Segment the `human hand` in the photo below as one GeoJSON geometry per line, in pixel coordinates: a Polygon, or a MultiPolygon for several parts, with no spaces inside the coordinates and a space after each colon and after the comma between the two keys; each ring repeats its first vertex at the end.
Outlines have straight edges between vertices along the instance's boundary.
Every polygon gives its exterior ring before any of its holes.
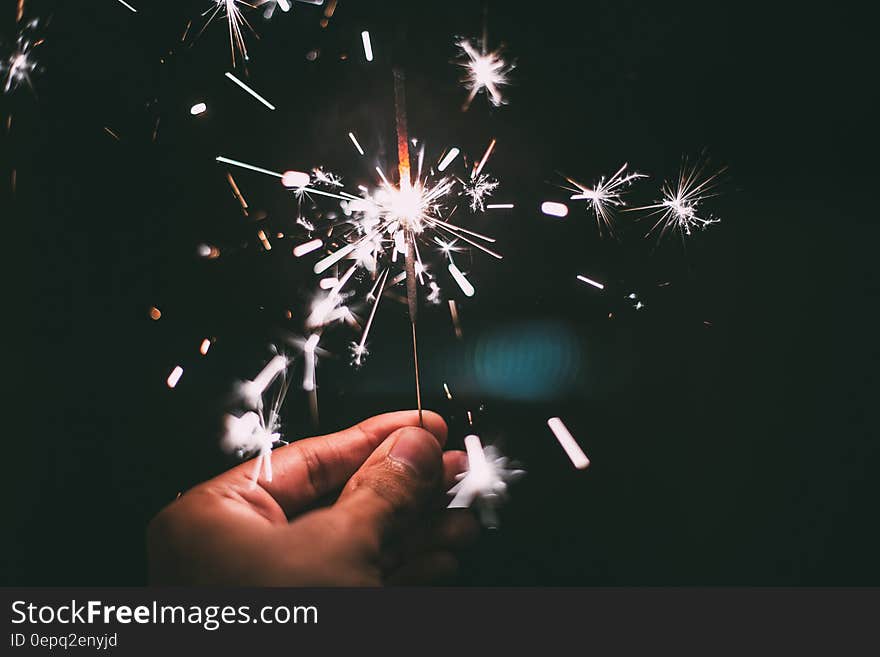
{"type": "Polygon", "coordinates": [[[424,412],[425,429],[419,428],[418,412],[404,411],[379,415],[335,434],[300,440],[272,452],[274,475],[272,481],[251,479],[252,463],[244,463],[188,491],[161,511],[151,522],[147,533],[151,580],[160,584],[217,584],[285,586],[347,586],[437,582],[450,576],[458,566],[450,550],[468,543],[478,532],[477,523],[467,510],[446,510],[443,495],[467,464],[466,453],[458,451],[441,452],[448,432],[444,420],[436,413],[424,412]],[[342,490],[333,505],[316,509],[319,503],[342,490]]]}

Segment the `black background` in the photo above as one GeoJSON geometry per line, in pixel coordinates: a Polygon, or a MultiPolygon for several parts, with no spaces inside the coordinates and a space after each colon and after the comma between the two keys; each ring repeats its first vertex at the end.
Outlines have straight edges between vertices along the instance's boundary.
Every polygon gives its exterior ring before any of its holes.
{"type": "MultiPolygon", "coordinates": [[[[145,581],[143,534],[145,522],[177,493],[226,466],[215,442],[222,397],[235,380],[254,375],[283,331],[301,332],[302,307],[313,284],[308,265],[290,257],[290,238],[263,254],[252,219],[243,218],[214,157],[221,154],[281,170],[323,164],[352,183],[372,180],[345,136],[354,129],[369,152],[385,155],[393,136],[390,63],[406,66],[410,129],[438,152],[452,142],[478,157],[492,136],[499,142],[488,169],[503,181],[496,198],[517,202],[516,211],[473,218],[470,224],[497,236],[506,260],[465,259],[478,296],[461,304],[466,339],[456,343],[445,307],[424,310],[421,328],[426,404],[450,416],[452,446],[461,446],[463,410],[479,408],[479,429],[529,470],[503,513],[502,526],[463,558],[463,584],[877,584],[876,435],[871,421],[878,359],[872,324],[877,290],[872,121],[869,20],[842,3],[825,12],[797,3],[490,3],[489,36],[517,60],[509,106],[491,110],[482,97],[463,115],[452,37],[482,33],[481,2],[341,2],[326,30],[319,27],[320,9],[300,4],[267,24],[252,13],[261,41],[250,40],[250,81],[279,107],[271,113],[222,78],[230,59],[223,26],[213,24],[191,47],[178,41],[188,18],[197,33],[205,3],[140,1],[138,15],[104,0],[85,3],[27,3],[29,13],[50,16],[34,95],[24,89],[1,100],[14,123],[3,139],[4,181],[15,168],[18,190],[3,201],[7,279],[6,326],[15,330],[7,365],[9,430],[3,462],[10,482],[3,545],[7,584],[135,584],[145,581]],[[687,242],[643,240],[647,222],[621,216],[621,240],[599,239],[594,221],[577,205],[563,222],[539,214],[541,200],[565,200],[560,172],[588,182],[626,162],[653,176],[634,191],[633,202],[653,202],[661,181],[702,150],[730,168],[722,196],[708,204],[723,221],[687,242]],[[575,472],[544,422],[561,415],[594,461],[586,472],[575,472]],[[214,262],[195,257],[198,242],[218,243],[224,255],[214,262]],[[363,63],[359,30],[371,30],[377,61],[363,63]],[[609,283],[602,295],[574,280],[579,272],[609,283]],[[186,374],[173,392],[163,382],[178,362],[186,374]],[[218,337],[207,359],[196,352],[205,335],[218,337]],[[638,312],[622,297],[635,290],[647,305],[638,312]],[[445,380],[459,395],[448,405],[439,386],[445,380]],[[194,119],[187,110],[201,99],[210,111],[194,119]],[[153,304],[164,312],[158,323],[147,316],[153,304]]],[[[377,316],[370,360],[359,373],[348,368],[343,330],[319,370],[322,433],[375,413],[413,405],[405,308],[390,302],[377,316]]],[[[252,207],[267,212],[262,227],[293,232],[292,202],[271,178],[233,171],[252,207]]],[[[292,391],[284,415],[289,437],[312,434],[303,393],[292,391]]]]}

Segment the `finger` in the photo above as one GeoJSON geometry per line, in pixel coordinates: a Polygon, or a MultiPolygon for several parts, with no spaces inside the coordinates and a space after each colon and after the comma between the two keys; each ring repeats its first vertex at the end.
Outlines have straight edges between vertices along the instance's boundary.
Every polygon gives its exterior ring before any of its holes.
{"type": "Polygon", "coordinates": [[[435,552],[421,556],[407,563],[388,577],[385,583],[392,586],[436,584],[447,582],[457,574],[458,568],[458,561],[453,555],[447,552],[435,552]]]}
{"type": "Polygon", "coordinates": [[[394,432],[367,460],[346,484],[334,509],[354,517],[371,532],[375,540],[372,544],[364,546],[377,552],[384,538],[405,526],[407,522],[428,510],[440,491],[443,465],[440,444],[429,431],[414,427],[405,427],[394,432]]]}
{"type": "MultiPolygon", "coordinates": [[[[300,440],[271,452],[273,476],[271,482],[261,476],[259,484],[289,516],[307,507],[321,497],[341,488],[383,441],[394,432],[404,427],[419,427],[419,415],[417,411],[400,411],[375,416],[347,429],[323,436],[300,440]]],[[[244,490],[252,486],[253,462],[246,462],[215,478],[214,483],[226,484],[244,490]]],[[[423,411],[425,430],[434,436],[435,442],[440,445],[445,443],[447,432],[446,424],[442,417],[430,411],[423,411]]]]}

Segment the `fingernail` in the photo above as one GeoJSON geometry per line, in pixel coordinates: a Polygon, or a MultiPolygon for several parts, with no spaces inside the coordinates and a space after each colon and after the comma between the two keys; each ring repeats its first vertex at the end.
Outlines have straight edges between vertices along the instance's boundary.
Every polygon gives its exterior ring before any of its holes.
{"type": "Polygon", "coordinates": [[[439,451],[436,439],[429,432],[419,429],[407,429],[401,431],[399,436],[389,452],[389,457],[410,467],[419,475],[423,477],[432,477],[438,469],[438,461],[439,451]]]}

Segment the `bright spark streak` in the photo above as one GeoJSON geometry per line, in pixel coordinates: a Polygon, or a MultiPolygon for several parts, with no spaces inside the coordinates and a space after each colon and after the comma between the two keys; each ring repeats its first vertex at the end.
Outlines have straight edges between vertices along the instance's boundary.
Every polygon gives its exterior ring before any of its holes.
{"type": "Polygon", "coordinates": [[[484,154],[479,163],[475,168],[471,175],[472,180],[473,179],[479,176],[483,168],[494,150],[496,143],[496,139],[493,138],[489,144],[484,154]]]}
{"type": "Polygon", "coordinates": [[[331,289],[337,285],[338,279],[334,277],[327,277],[329,278],[324,278],[319,281],[319,285],[320,289],[326,290],[331,289]]]}
{"type": "Polygon", "coordinates": [[[213,10],[210,8],[204,12],[202,16],[210,15],[202,31],[203,32],[212,21],[219,16],[226,19],[229,36],[232,65],[236,66],[236,49],[247,61],[248,55],[242,28],[245,27],[253,31],[250,25],[244,17],[238,5],[242,5],[253,8],[253,6],[242,0],[213,0],[214,4],[213,10]]]}
{"type": "Polygon", "coordinates": [[[612,208],[624,206],[623,194],[634,181],[648,176],[636,172],[625,174],[628,163],[624,163],[617,172],[607,179],[602,176],[594,186],[589,187],[570,178],[566,178],[574,187],[568,189],[576,193],[569,198],[573,200],[585,200],[588,208],[592,210],[596,218],[601,235],[605,229],[613,236],[614,232],[612,208]]]}
{"type": "Polygon", "coordinates": [[[457,339],[461,339],[463,335],[458,313],[457,304],[454,299],[449,299],[448,302],[451,319],[453,323],[454,332],[457,339]]]}
{"type": "Polygon", "coordinates": [[[169,375],[166,381],[168,387],[174,389],[183,375],[183,368],[178,365],[172,371],[169,375]]]}
{"type": "Polygon", "coordinates": [[[211,340],[208,338],[204,338],[200,345],[199,351],[203,356],[207,354],[209,350],[211,345],[211,340]]]}
{"type": "Polygon", "coordinates": [[[466,296],[471,297],[475,295],[475,289],[472,284],[468,281],[464,275],[457,267],[454,263],[449,263],[448,269],[454,279],[466,296]]]}
{"type": "Polygon", "coordinates": [[[590,461],[560,418],[555,417],[548,420],[547,423],[553,433],[556,437],[574,465],[578,469],[585,469],[590,465],[590,461]]]}
{"type": "Polygon", "coordinates": [[[604,289],[604,285],[587,277],[582,275],[577,275],[577,279],[582,281],[597,288],[601,290],[604,289]]]}
{"type": "Polygon", "coordinates": [[[283,174],[262,168],[242,162],[221,156],[215,158],[217,162],[229,164],[254,171],[260,173],[280,178],[283,178],[283,174]]]}
{"type": "Polygon", "coordinates": [[[456,147],[452,147],[438,165],[438,171],[443,172],[456,158],[460,153],[460,149],[456,147]]]}
{"type": "Polygon", "coordinates": [[[296,246],[293,250],[293,255],[296,257],[301,257],[318,249],[323,245],[322,239],[314,239],[310,241],[296,246]]]}
{"type": "Polygon", "coordinates": [[[135,13],[137,13],[137,9],[136,9],[131,5],[123,0],[118,0],[120,3],[130,10],[135,13]]]}
{"type": "Polygon", "coordinates": [[[485,209],[512,209],[516,206],[512,203],[501,203],[497,204],[487,204],[485,209]]]}
{"type": "Polygon", "coordinates": [[[316,384],[316,349],[320,339],[320,335],[316,334],[312,334],[304,345],[304,355],[305,363],[304,370],[303,389],[310,392],[315,390],[316,384]]]}
{"type": "Polygon", "coordinates": [[[240,393],[245,401],[251,406],[255,408],[260,406],[262,396],[266,390],[279,375],[286,370],[289,363],[287,358],[279,354],[273,357],[253,380],[244,382],[240,388],[240,393]]]}
{"type": "Polygon", "coordinates": [[[276,110],[275,106],[254,90],[230,72],[226,72],[224,76],[231,80],[237,85],[271,110],[276,110]]]}
{"type": "Polygon", "coordinates": [[[368,31],[364,30],[361,34],[366,61],[370,62],[373,61],[373,52],[371,42],[370,35],[368,31]]]}
{"type": "Polygon", "coordinates": [[[563,218],[568,215],[568,208],[565,204],[549,201],[544,201],[541,206],[541,210],[545,215],[563,218]]]}
{"type": "Polygon", "coordinates": [[[349,132],[348,135],[358,152],[362,156],[364,156],[364,152],[355,135],[351,132],[349,132]]]}
{"type": "Polygon", "coordinates": [[[361,365],[364,357],[368,354],[365,344],[377,310],[380,302],[389,271],[387,268],[381,276],[381,281],[377,281],[379,284],[379,290],[376,296],[369,316],[359,343],[352,345],[353,359],[353,363],[357,366],[361,365]]]}
{"type": "Polygon", "coordinates": [[[191,115],[199,115],[207,111],[207,106],[203,101],[192,106],[190,110],[191,115]]]}
{"type": "Polygon", "coordinates": [[[448,400],[452,400],[453,398],[452,394],[446,383],[444,381],[443,386],[443,388],[448,400]]]}
{"type": "Polygon", "coordinates": [[[492,106],[500,106],[505,102],[500,88],[509,84],[509,75],[513,67],[501,57],[499,49],[490,53],[480,52],[467,40],[458,41],[458,46],[464,56],[459,64],[465,71],[465,75],[462,81],[470,92],[462,107],[465,112],[477,94],[484,90],[492,106]]]}

